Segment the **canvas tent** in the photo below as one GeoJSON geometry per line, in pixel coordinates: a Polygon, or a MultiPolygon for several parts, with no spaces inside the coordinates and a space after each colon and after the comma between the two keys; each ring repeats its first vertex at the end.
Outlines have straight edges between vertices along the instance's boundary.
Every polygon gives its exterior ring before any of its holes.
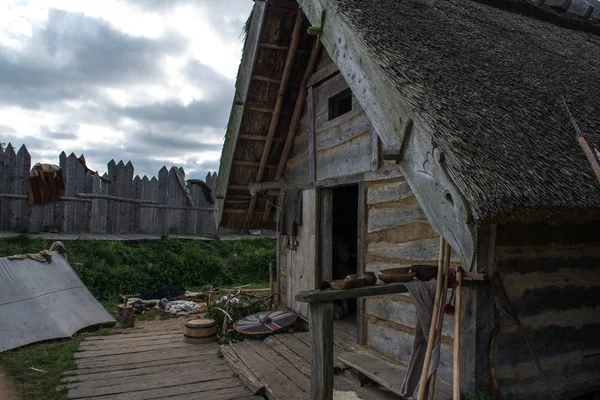
{"type": "MultiPolygon", "coordinates": [[[[300,190],[302,214],[296,237],[279,236],[278,255],[279,304],[307,319],[307,305],[294,300],[297,293],[318,288],[318,281],[345,276],[349,265],[357,272],[437,263],[439,234],[453,246],[453,265],[500,277],[555,391],[562,398],[572,398],[598,390],[600,340],[596,334],[599,325],[600,186],[576,140],[561,98],[565,98],[591,146],[600,148],[600,79],[599,7],[577,0],[567,2],[511,0],[408,0],[402,1],[316,0],[256,2],[247,27],[247,37],[222,157],[216,193],[219,226],[236,229],[276,228],[277,212],[286,194],[300,190]]],[[[463,388],[493,387],[505,398],[549,398],[517,326],[498,309],[489,289],[472,287],[465,290],[462,356],[463,388]]],[[[353,312],[358,344],[399,363],[407,363],[412,349],[416,317],[409,297],[391,295],[358,301],[353,312]]],[[[452,380],[452,325],[444,327],[438,379],[452,380]]]]}
{"type": "Polygon", "coordinates": [[[113,318],[93,296],[81,281],[64,256],[56,250],[52,255],[52,263],[40,262],[32,259],[16,260],[0,257],[0,352],[37,342],[46,340],[70,337],[81,329],[95,325],[114,322],[113,318]]]}

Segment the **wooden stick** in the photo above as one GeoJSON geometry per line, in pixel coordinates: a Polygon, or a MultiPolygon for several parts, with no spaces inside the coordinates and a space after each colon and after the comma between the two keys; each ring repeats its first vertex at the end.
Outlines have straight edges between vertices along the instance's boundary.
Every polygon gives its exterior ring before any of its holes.
{"type": "Polygon", "coordinates": [[[462,271],[459,267],[456,274],[456,278],[457,284],[456,283],[455,314],[454,341],[453,351],[454,353],[453,384],[453,400],[461,400],[461,372],[460,374],[461,354],[460,350],[461,338],[462,312],[462,306],[461,302],[462,294],[461,295],[462,287],[462,271]]]}
{"type": "MultiPolygon", "coordinates": [[[[275,106],[272,115],[267,136],[261,157],[259,169],[256,176],[255,183],[262,182],[267,163],[269,157],[273,139],[279,122],[280,113],[284,102],[284,96],[286,92],[300,40],[304,15],[302,10],[298,9],[295,23],[287,56],[284,67],[283,73],[275,106]]],[[[247,220],[250,220],[253,216],[257,198],[252,196],[247,214],[247,220]]]]}
{"type": "Polygon", "coordinates": [[[442,286],[443,271],[445,255],[445,239],[440,235],[440,246],[436,287],[433,312],[428,335],[427,348],[420,381],[419,386],[419,390],[417,400],[424,400],[426,391],[429,366],[430,365],[432,352],[435,344],[436,330],[442,286]]]}
{"type": "Polygon", "coordinates": [[[583,136],[578,136],[577,140],[585,155],[595,175],[600,183],[600,166],[586,140],[583,136]]]}
{"type": "MultiPolygon", "coordinates": [[[[451,246],[446,242],[445,245],[445,255],[443,271],[444,276],[439,310],[438,311],[438,320],[436,330],[435,344],[434,348],[441,345],[441,340],[444,316],[446,311],[444,310],[447,296],[449,274],[449,270],[451,254],[451,246]]],[[[433,400],[434,398],[437,370],[435,370],[429,379],[428,399],[433,400]]]]}
{"type": "Polygon", "coordinates": [[[273,274],[273,264],[269,262],[269,291],[270,295],[268,305],[268,310],[271,311],[273,306],[274,285],[273,274]]]}

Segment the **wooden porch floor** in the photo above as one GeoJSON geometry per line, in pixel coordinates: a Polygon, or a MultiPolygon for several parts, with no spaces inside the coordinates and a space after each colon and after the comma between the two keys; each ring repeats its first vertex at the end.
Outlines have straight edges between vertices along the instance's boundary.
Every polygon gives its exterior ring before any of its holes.
{"type": "MultiPolygon", "coordinates": [[[[297,333],[272,335],[263,341],[251,339],[225,347],[222,352],[229,365],[240,374],[240,378],[255,392],[263,392],[270,400],[306,400],[310,398],[310,349],[309,345],[310,333],[306,332],[297,333]]],[[[336,328],[334,352],[334,366],[336,374],[334,378],[334,390],[344,392],[355,392],[362,400],[392,400],[400,398],[388,391],[381,390],[377,387],[361,387],[357,379],[353,379],[348,365],[341,361],[340,357],[348,350],[354,348],[354,343],[346,341],[352,337],[345,335],[336,328]]]]}
{"type": "Polygon", "coordinates": [[[235,375],[225,361],[219,357],[219,345],[215,343],[193,345],[183,342],[181,332],[156,332],[149,333],[90,337],[83,341],[75,357],[78,370],[66,372],[62,380],[63,386],[68,390],[68,399],[136,400],[163,399],[175,400],[196,398],[206,400],[263,399],[263,396],[254,396],[235,375]]]}

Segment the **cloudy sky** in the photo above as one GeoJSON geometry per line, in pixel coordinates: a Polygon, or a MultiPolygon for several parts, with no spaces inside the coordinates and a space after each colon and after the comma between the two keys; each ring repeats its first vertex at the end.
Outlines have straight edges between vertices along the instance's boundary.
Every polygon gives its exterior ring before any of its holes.
{"type": "Polygon", "coordinates": [[[216,171],[233,95],[235,79],[242,51],[242,29],[253,4],[252,0],[0,0],[0,141],[18,147],[24,142],[32,155],[32,162],[57,163],[60,151],[85,155],[91,169],[104,172],[109,159],[132,161],[138,174],[155,175],[162,165],[183,166],[188,178],[203,178],[209,170],[216,171]]]}

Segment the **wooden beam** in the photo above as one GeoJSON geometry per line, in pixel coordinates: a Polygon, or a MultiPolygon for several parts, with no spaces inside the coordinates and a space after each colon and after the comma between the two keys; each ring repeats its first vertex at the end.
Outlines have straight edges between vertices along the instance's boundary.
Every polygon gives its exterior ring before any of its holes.
{"type": "Polygon", "coordinates": [[[275,84],[280,84],[281,80],[280,79],[276,79],[265,76],[259,75],[255,75],[251,78],[254,80],[262,81],[275,84]]]}
{"type": "MultiPolygon", "coordinates": [[[[266,141],[268,136],[262,135],[242,134],[240,136],[239,134],[239,139],[244,140],[264,141],[266,141]]],[[[281,142],[283,138],[273,138],[273,142],[281,142]]]]}
{"type": "MultiPolygon", "coordinates": [[[[260,162],[241,160],[235,160],[234,159],[233,164],[239,166],[256,167],[260,167],[260,162]]],[[[276,169],[278,165],[274,164],[267,164],[264,168],[271,169],[276,169]]]]}
{"type": "Polygon", "coordinates": [[[289,50],[289,46],[275,45],[277,44],[270,43],[266,43],[264,42],[259,44],[259,47],[263,49],[279,50],[284,51],[285,49],[285,51],[289,50]]]}
{"type": "Polygon", "coordinates": [[[246,102],[246,110],[267,113],[271,114],[275,110],[271,107],[267,106],[263,104],[257,103],[248,102],[247,104],[246,102]]]}
{"type": "Polygon", "coordinates": [[[309,303],[309,323],[311,334],[311,343],[310,347],[311,355],[311,394],[310,398],[314,400],[333,400],[333,384],[334,376],[333,353],[334,346],[333,337],[333,302],[325,302],[323,303],[309,303]]]}
{"type": "MultiPolygon", "coordinates": [[[[308,91],[307,87],[307,83],[314,71],[318,60],[321,48],[318,38],[315,38],[310,57],[300,86],[300,90],[297,97],[290,123],[284,146],[277,171],[275,176],[275,180],[280,180],[282,177],[290,155],[301,117],[308,91]]],[[[271,210],[271,206],[268,202],[263,218],[267,220],[271,210]]]]}
{"type": "Polygon", "coordinates": [[[309,181],[312,185],[317,179],[317,154],[316,136],[315,123],[314,100],[313,88],[309,86],[307,97],[307,106],[308,130],[308,134],[309,170],[309,181]]]}
{"type": "Polygon", "coordinates": [[[219,171],[216,190],[217,210],[217,225],[220,224],[222,212],[224,205],[223,201],[227,194],[232,164],[244,113],[245,113],[244,103],[246,102],[253,73],[256,59],[259,49],[258,47],[265,19],[267,6],[265,2],[256,2],[253,7],[252,18],[245,43],[242,60],[239,68],[234,100],[230,115],[220,163],[219,171]]]}
{"type": "Polygon", "coordinates": [[[248,185],[230,184],[228,187],[229,190],[237,190],[248,191],[248,185]]]}
{"type": "MultiPolygon", "coordinates": [[[[292,70],[300,39],[304,15],[302,10],[298,8],[295,24],[292,35],[288,53],[285,64],[277,98],[264,147],[259,169],[256,176],[255,183],[260,183],[262,181],[266,166],[270,153],[273,138],[275,134],[279,120],[280,114],[284,101],[284,97],[292,70]]],[[[248,220],[252,218],[256,204],[256,197],[253,197],[248,208],[248,220]]]]}

